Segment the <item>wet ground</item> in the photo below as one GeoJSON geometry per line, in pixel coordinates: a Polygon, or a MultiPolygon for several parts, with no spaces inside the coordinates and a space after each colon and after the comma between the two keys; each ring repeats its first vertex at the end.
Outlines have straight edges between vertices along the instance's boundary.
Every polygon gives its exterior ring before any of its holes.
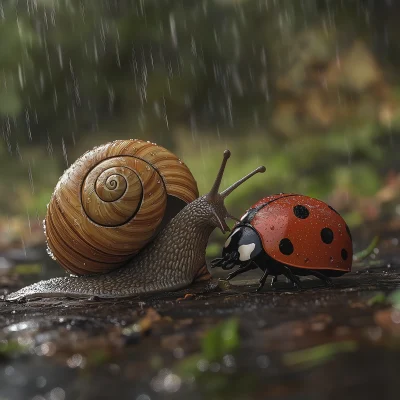
{"type": "MultiPolygon", "coordinates": [[[[128,399],[144,400],[155,399],[371,399],[398,399],[400,391],[400,312],[388,305],[386,295],[400,287],[400,260],[397,256],[399,242],[391,241],[392,249],[383,243],[379,257],[373,255],[366,264],[356,267],[353,272],[335,280],[335,288],[325,288],[317,279],[304,280],[305,291],[293,291],[290,284],[280,281],[274,290],[267,284],[262,293],[254,293],[256,275],[246,275],[246,280],[233,279],[231,287],[216,281],[196,284],[184,291],[128,300],[77,300],[57,299],[39,300],[21,304],[0,303],[0,399],[128,399]]],[[[4,293],[21,287],[24,283],[21,277],[9,274],[0,276],[0,287],[4,293]]],[[[38,279],[24,275],[24,279],[38,279]]]]}

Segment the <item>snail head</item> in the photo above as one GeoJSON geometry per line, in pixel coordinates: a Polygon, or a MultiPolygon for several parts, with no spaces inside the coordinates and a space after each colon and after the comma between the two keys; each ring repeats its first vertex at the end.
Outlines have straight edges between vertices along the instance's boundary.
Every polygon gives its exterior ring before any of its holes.
{"type": "Polygon", "coordinates": [[[222,179],[227,161],[230,157],[231,154],[229,150],[224,150],[223,159],[215,181],[209,193],[204,197],[212,207],[212,211],[216,226],[220,228],[223,234],[224,233],[230,230],[224,219],[229,218],[239,222],[239,219],[231,215],[226,208],[224,204],[225,198],[233,192],[239,186],[257,173],[263,173],[267,169],[263,166],[261,166],[240,179],[236,182],[220,193],[219,194],[219,189],[222,179]]]}

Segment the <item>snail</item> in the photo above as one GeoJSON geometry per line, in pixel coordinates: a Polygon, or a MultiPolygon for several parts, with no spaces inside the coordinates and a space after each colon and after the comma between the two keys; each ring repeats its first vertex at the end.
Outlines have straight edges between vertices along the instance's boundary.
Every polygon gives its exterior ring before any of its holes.
{"type": "Polygon", "coordinates": [[[259,167],[220,193],[219,188],[230,152],[225,150],[222,163],[212,188],[208,194],[198,197],[197,185],[187,166],[169,151],[152,143],[134,139],[117,141],[100,146],[84,154],[61,177],[50,200],[45,220],[45,231],[50,254],[68,271],[74,275],[49,279],[32,284],[6,296],[6,302],[41,297],[75,297],[122,298],[141,294],[175,290],[187,287],[206,266],[205,255],[207,243],[211,233],[217,226],[224,233],[230,230],[225,221],[226,217],[237,220],[225,208],[224,199],[241,184],[257,173],[266,171],[264,166],[259,167]]]}

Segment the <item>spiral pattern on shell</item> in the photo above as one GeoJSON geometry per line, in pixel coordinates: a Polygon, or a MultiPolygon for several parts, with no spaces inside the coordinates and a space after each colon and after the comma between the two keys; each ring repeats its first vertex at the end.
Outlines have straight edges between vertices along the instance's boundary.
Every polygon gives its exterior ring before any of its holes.
{"type": "Polygon", "coordinates": [[[163,218],[167,203],[167,196],[174,196],[188,203],[198,198],[197,184],[187,166],[168,150],[152,143],[136,140],[120,140],[97,147],[81,156],[60,178],[48,206],[45,222],[45,230],[49,252],[67,271],[79,275],[84,274],[103,273],[122,266],[150,241],[163,218]]]}

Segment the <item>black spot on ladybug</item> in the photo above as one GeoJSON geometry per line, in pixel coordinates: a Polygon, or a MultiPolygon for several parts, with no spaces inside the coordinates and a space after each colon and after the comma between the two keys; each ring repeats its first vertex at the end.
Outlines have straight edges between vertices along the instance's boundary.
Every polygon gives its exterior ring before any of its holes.
{"type": "Polygon", "coordinates": [[[349,228],[347,224],[346,225],[346,230],[350,238],[351,240],[352,238],[352,236],[349,228]]]}
{"type": "Polygon", "coordinates": [[[329,244],[333,242],[334,236],[333,231],[329,228],[323,228],[321,231],[321,238],[324,243],[329,244]]]}
{"type": "Polygon", "coordinates": [[[281,240],[279,244],[279,249],[282,254],[286,255],[290,255],[293,253],[294,249],[292,242],[287,238],[285,238],[281,240]]]}
{"type": "Polygon", "coordinates": [[[348,256],[348,252],[344,249],[342,249],[341,252],[341,256],[343,260],[347,260],[348,256]]]}
{"type": "Polygon", "coordinates": [[[301,205],[297,205],[293,207],[293,211],[295,216],[300,219],[306,219],[309,215],[309,211],[305,206],[301,205]]]}
{"type": "Polygon", "coordinates": [[[336,214],[340,215],[332,206],[328,205],[329,209],[330,209],[336,213],[336,214]]]}

